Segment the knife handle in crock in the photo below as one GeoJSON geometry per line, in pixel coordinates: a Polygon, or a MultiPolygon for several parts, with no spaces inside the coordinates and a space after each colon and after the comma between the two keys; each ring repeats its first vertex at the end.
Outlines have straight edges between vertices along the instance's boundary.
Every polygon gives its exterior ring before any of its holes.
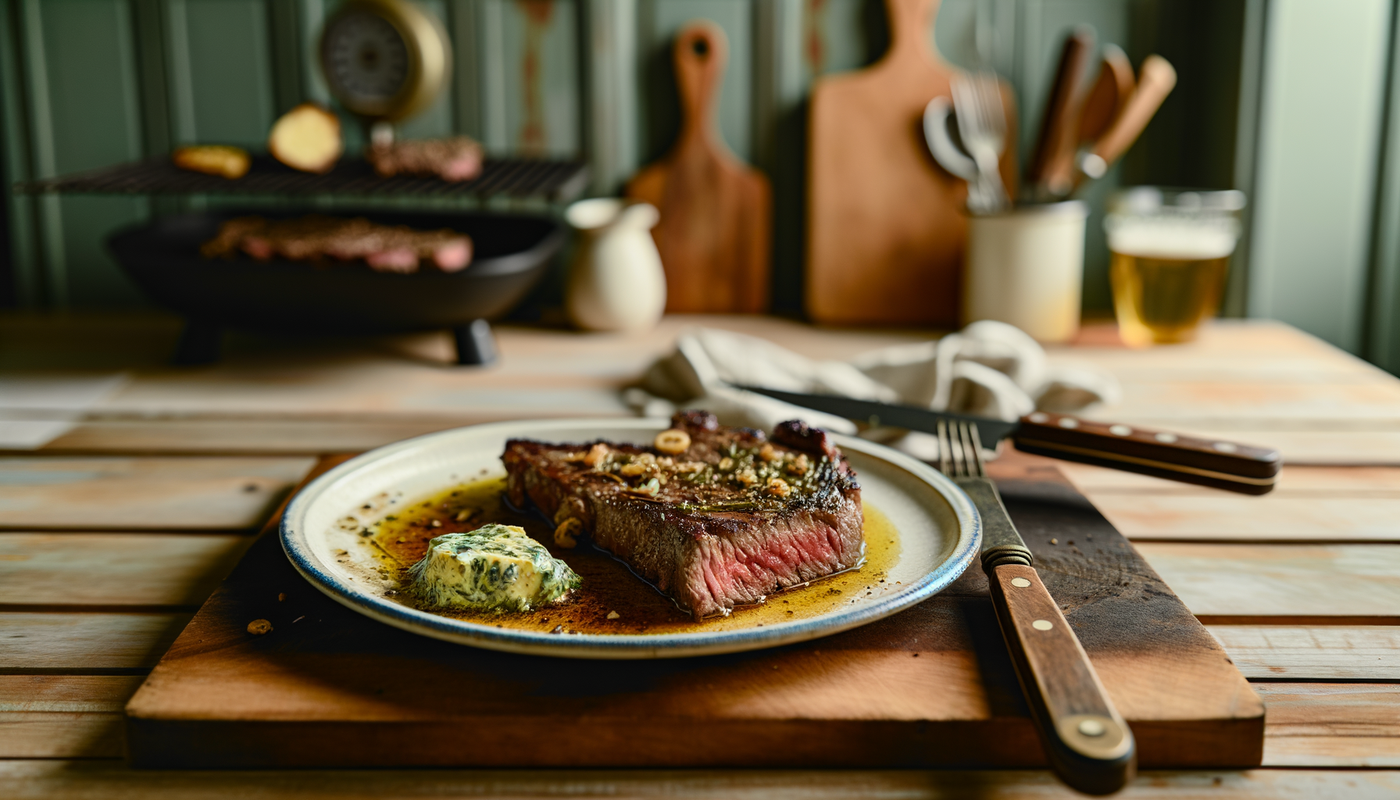
{"type": "Polygon", "coordinates": [[[1200,438],[1112,423],[1091,421],[1058,414],[1036,412],[1022,418],[1012,440],[1017,450],[1065,460],[1081,462],[1249,494],[1264,494],[1273,490],[1282,462],[1279,451],[1221,440],[1200,438]]]}
{"type": "Polygon", "coordinates": [[[1113,705],[1077,637],[1031,566],[1005,564],[995,567],[988,576],[997,619],[1052,768],[1069,786],[1088,794],[1108,794],[1123,788],[1135,775],[1136,749],[1131,730],[1113,705]]]}

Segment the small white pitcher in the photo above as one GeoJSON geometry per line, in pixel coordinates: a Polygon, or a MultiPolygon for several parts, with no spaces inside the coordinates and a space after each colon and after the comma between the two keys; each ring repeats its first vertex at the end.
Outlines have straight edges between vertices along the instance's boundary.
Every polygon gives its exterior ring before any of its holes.
{"type": "Polygon", "coordinates": [[[654,206],[644,203],[630,203],[614,198],[599,198],[575,202],[565,212],[566,221],[580,234],[568,280],[566,303],[568,315],[575,325],[586,330],[605,331],[638,331],[652,328],[665,312],[666,284],[660,256],[649,230],[659,222],[659,212],[654,206]]]}

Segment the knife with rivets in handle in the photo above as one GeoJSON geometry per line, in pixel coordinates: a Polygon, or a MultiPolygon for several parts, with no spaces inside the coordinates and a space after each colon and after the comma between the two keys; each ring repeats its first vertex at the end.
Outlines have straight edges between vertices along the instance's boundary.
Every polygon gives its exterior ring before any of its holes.
{"type": "Polygon", "coordinates": [[[1282,464],[1281,455],[1274,449],[1148,429],[1123,424],[1087,420],[1064,414],[1035,412],[1011,421],[955,414],[922,408],[830,395],[792,392],[752,386],[735,386],[788,403],[877,426],[889,426],[935,434],[939,421],[976,423],[982,449],[995,451],[1000,441],[1008,437],[1017,450],[1063,460],[1085,463],[1246,494],[1261,495],[1273,490],[1282,464]]]}

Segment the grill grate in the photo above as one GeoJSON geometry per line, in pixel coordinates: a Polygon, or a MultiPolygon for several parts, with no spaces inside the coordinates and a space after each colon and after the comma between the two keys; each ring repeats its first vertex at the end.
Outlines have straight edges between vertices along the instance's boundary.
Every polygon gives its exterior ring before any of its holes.
{"type": "Polygon", "coordinates": [[[304,195],[317,194],[436,197],[471,197],[481,200],[497,196],[543,199],[552,202],[567,202],[581,195],[588,179],[586,164],[576,161],[521,159],[486,159],[481,176],[472,181],[448,182],[435,178],[405,177],[382,178],[363,159],[342,159],[333,170],[320,176],[290,169],[268,156],[254,156],[249,173],[236,180],[179,169],[165,157],[16,185],[16,191],[26,193],[139,194],[217,194],[304,195]]]}

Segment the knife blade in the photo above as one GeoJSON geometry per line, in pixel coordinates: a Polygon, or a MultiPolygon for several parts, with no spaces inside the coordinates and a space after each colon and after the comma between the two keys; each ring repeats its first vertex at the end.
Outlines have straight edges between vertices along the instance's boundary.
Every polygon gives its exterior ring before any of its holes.
{"type": "Polygon", "coordinates": [[[1013,422],[833,395],[801,393],[751,386],[735,387],[796,405],[858,421],[935,434],[940,420],[950,424],[961,421],[975,423],[982,449],[995,451],[1000,441],[1008,438],[1017,450],[1059,459],[1090,464],[1248,494],[1262,495],[1273,490],[1283,459],[1274,449],[1107,422],[1090,421],[1068,415],[1037,411],[1013,422]]]}

